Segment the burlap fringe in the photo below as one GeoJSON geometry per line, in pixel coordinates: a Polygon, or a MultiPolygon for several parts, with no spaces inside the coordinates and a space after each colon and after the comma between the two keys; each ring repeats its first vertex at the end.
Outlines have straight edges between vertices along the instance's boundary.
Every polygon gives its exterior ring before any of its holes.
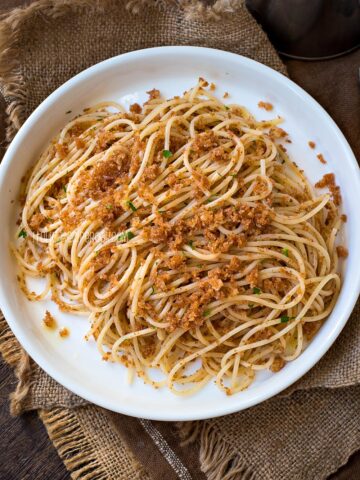
{"type": "Polygon", "coordinates": [[[10,396],[10,411],[12,415],[19,415],[22,411],[22,403],[28,394],[31,384],[30,380],[31,372],[31,365],[29,356],[27,354],[22,348],[10,329],[4,317],[1,314],[0,321],[0,352],[6,362],[14,368],[14,371],[18,381],[15,391],[10,396]]]}
{"type": "Polygon", "coordinates": [[[238,9],[244,5],[244,0],[217,0],[211,5],[206,4],[201,0],[128,0],[127,7],[131,12],[135,14],[140,12],[142,8],[147,7],[168,8],[166,7],[175,6],[180,7],[183,11],[186,19],[189,20],[218,21],[225,15],[233,13],[238,9]]]}
{"type": "MultiPolygon", "coordinates": [[[[4,85],[3,93],[8,105],[7,110],[8,117],[7,119],[6,140],[10,142],[25,119],[25,101],[27,94],[21,74],[17,51],[17,43],[21,26],[31,17],[38,15],[50,18],[57,18],[70,12],[75,13],[91,9],[99,11],[112,4],[119,4],[121,0],[39,0],[24,8],[16,8],[9,14],[0,15],[0,82],[4,85]]],[[[162,8],[178,6],[183,10],[186,19],[190,20],[217,21],[227,15],[232,13],[244,5],[244,0],[217,0],[211,5],[206,5],[200,0],[127,0],[126,8],[134,14],[139,13],[143,7],[153,7],[162,8]]]]}
{"type": "Polygon", "coordinates": [[[74,480],[108,480],[109,476],[103,468],[99,461],[95,452],[83,432],[81,425],[72,410],[61,407],[49,411],[40,410],[39,415],[47,430],[49,437],[55,446],[60,456],[74,480]]]}
{"type": "Polygon", "coordinates": [[[200,452],[199,457],[201,470],[207,475],[208,480],[255,480],[255,474],[252,469],[246,463],[239,452],[235,451],[224,439],[220,437],[213,427],[205,421],[195,421],[193,422],[181,422],[177,424],[183,444],[198,442],[200,446],[200,452]]]}
{"type": "Polygon", "coordinates": [[[39,14],[53,19],[71,12],[75,13],[83,9],[96,8],[104,8],[106,1],[96,0],[40,0],[22,8],[13,9],[10,14],[4,14],[0,16],[0,81],[3,86],[3,94],[7,102],[7,116],[6,141],[10,142],[13,138],[25,119],[26,114],[25,109],[25,102],[27,95],[20,69],[17,44],[21,27],[30,18],[39,14]]]}

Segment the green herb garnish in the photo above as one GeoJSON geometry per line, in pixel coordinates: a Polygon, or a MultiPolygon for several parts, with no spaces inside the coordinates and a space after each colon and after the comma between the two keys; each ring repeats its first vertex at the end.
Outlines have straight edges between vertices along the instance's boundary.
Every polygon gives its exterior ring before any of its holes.
{"type": "Polygon", "coordinates": [[[158,213],[162,214],[166,212],[163,210],[158,210],[158,213]]]}
{"type": "Polygon", "coordinates": [[[257,287],[253,287],[253,293],[255,294],[259,294],[261,293],[261,289],[257,287]]]}
{"type": "Polygon", "coordinates": [[[112,210],[113,209],[113,205],[111,204],[107,204],[106,207],[108,210],[112,210]]]}
{"type": "Polygon", "coordinates": [[[289,250],[287,248],[283,248],[282,251],[283,255],[286,255],[284,256],[289,257],[289,250]]]}
{"type": "Polygon", "coordinates": [[[226,105],[224,105],[225,109],[228,110],[231,108],[226,105]]]}
{"type": "Polygon", "coordinates": [[[217,196],[210,196],[205,202],[206,204],[210,203],[218,198],[217,196]]]}
{"type": "Polygon", "coordinates": [[[150,295],[152,295],[156,293],[154,287],[152,287],[150,295]]]}
{"type": "Polygon", "coordinates": [[[169,150],[163,150],[163,152],[162,153],[164,158],[168,158],[172,156],[172,152],[169,150]]]}
{"type": "Polygon", "coordinates": [[[118,237],[118,241],[128,241],[135,237],[135,235],[130,231],[129,231],[121,233],[118,237]]]}
{"type": "Polygon", "coordinates": [[[23,229],[19,232],[18,237],[18,238],[23,237],[21,238],[26,238],[27,236],[27,232],[23,229]]]}
{"type": "Polygon", "coordinates": [[[290,317],[286,315],[283,315],[280,317],[281,323],[287,323],[290,319],[290,317]]]}
{"type": "Polygon", "coordinates": [[[211,314],[211,310],[208,309],[203,312],[203,316],[206,317],[210,315],[211,314]]]}
{"type": "Polygon", "coordinates": [[[67,191],[67,187],[65,184],[63,187],[64,192],[66,193],[67,191]]]}
{"type": "Polygon", "coordinates": [[[250,308],[253,308],[254,306],[254,304],[252,303],[250,304],[248,304],[249,309],[250,308]]]}
{"type": "Polygon", "coordinates": [[[137,212],[137,209],[131,201],[128,201],[126,202],[129,207],[131,208],[131,210],[135,212],[136,210],[137,212]]]}
{"type": "Polygon", "coordinates": [[[188,244],[193,250],[194,246],[193,248],[193,242],[194,244],[193,240],[190,240],[188,243],[188,244]]]}

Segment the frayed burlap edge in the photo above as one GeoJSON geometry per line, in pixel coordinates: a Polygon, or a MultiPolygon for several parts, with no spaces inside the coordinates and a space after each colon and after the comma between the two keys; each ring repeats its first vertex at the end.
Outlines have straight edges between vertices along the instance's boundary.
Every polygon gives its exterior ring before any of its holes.
{"type": "MultiPolygon", "coordinates": [[[[75,480],[108,480],[119,479],[118,475],[115,475],[108,463],[109,459],[105,460],[97,447],[89,439],[89,433],[86,426],[87,422],[92,422],[94,406],[90,406],[77,409],[73,409],[58,407],[48,410],[40,409],[39,415],[46,428],[49,437],[53,443],[71,476],[75,480]]],[[[121,480],[151,480],[148,474],[126,446],[125,442],[122,442],[123,457],[122,457],[124,469],[120,474],[121,480]]],[[[118,443],[118,448],[121,452],[121,447],[118,443]]],[[[100,414],[104,414],[100,410],[100,414]]]]}
{"type": "MultiPolygon", "coordinates": [[[[194,444],[198,444],[200,449],[199,456],[201,470],[206,474],[208,480],[255,480],[258,476],[249,465],[245,462],[240,453],[221,437],[213,426],[205,420],[203,421],[178,422],[176,425],[183,445],[194,444]]],[[[329,476],[335,473],[343,466],[347,464],[351,456],[354,452],[348,453],[344,453],[338,465],[327,472],[329,476]]]]}
{"type": "Polygon", "coordinates": [[[229,445],[207,421],[195,421],[191,422],[179,422],[177,426],[183,445],[191,444],[196,442],[199,446],[199,454],[200,468],[206,475],[209,480],[252,480],[256,477],[253,469],[246,463],[239,452],[229,445]]]}
{"type": "Polygon", "coordinates": [[[21,346],[13,334],[2,314],[0,320],[0,352],[6,362],[15,369],[14,371],[18,381],[15,391],[10,396],[10,411],[12,415],[19,415],[22,411],[22,402],[29,392],[30,387],[31,361],[28,355],[21,346]]]}
{"type": "MultiPolygon", "coordinates": [[[[18,62],[17,45],[21,27],[33,16],[40,15],[50,18],[57,18],[70,12],[77,13],[85,9],[91,9],[97,11],[105,9],[110,4],[117,4],[117,0],[39,0],[26,7],[13,9],[10,13],[0,15],[0,81],[3,85],[3,94],[8,104],[7,111],[8,116],[7,121],[6,138],[7,142],[11,141],[25,119],[25,101],[27,93],[18,62]]],[[[134,14],[138,13],[141,9],[148,6],[162,8],[177,5],[181,7],[186,19],[200,19],[208,21],[217,21],[234,12],[243,5],[244,0],[216,0],[213,5],[205,5],[199,0],[127,0],[126,7],[134,14]]]]}
{"type": "MultiPolygon", "coordinates": [[[[45,426],[49,437],[70,474],[74,480],[112,480],[111,474],[103,465],[90,440],[86,435],[76,410],[63,407],[55,407],[50,410],[38,409],[39,416],[45,426]]],[[[4,360],[13,368],[18,381],[16,389],[10,396],[10,411],[12,415],[18,415],[22,413],[22,404],[24,399],[28,394],[31,384],[31,375],[32,361],[15,337],[2,314],[0,320],[0,352],[4,360]]],[[[150,480],[148,474],[134,457],[130,449],[123,443],[126,456],[131,466],[133,473],[131,479],[136,480],[150,480]]]]}
{"type": "Polygon", "coordinates": [[[49,411],[43,410],[39,410],[39,416],[46,428],[49,437],[56,448],[60,457],[66,466],[73,479],[90,480],[90,479],[105,480],[109,478],[99,461],[94,450],[83,433],[81,425],[73,411],[62,407],[49,411]]]}

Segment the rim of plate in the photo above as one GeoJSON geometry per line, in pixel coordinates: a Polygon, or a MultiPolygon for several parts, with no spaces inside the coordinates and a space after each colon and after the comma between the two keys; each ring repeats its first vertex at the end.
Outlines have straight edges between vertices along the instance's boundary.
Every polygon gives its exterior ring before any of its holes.
{"type": "MultiPolygon", "coordinates": [[[[61,367],[53,367],[28,339],[10,306],[4,293],[3,287],[5,279],[0,275],[0,307],[13,333],[30,356],[41,368],[59,383],[74,393],[90,402],[107,409],[120,413],[132,416],[156,420],[176,421],[197,420],[216,417],[236,412],[251,407],[276,395],[294,383],[310,370],[330,348],[342,330],[349,318],[360,292],[360,268],[355,281],[352,285],[352,290],[348,291],[345,305],[338,317],[332,321],[332,327],[323,343],[316,348],[310,348],[315,344],[316,336],[301,355],[302,362],[298,366],[297,371],[274,382],[266,382],[266,388],[260,385],[253,389],[247,399],[238,394],[239,401],[234,406],[221,401],[215,411],[204,405],[202,411],[194,416],[188,407],[187,411],[177,412],[170,416],[158,411],[148,411],[129,404],[120,404],[103,397],[101,393],[95,394],[79,383],[75,383],[62,372],[61,367]]],[[[47,97],[32,113],[19,130],[5,154],[0,167],[0,193],[4,187],[4,180],[11,165],[13,155],[25,136],[33,127],[46,109],[58,100],[69,89],[85,81],[95,73],[99,74],[110,65],[116,65],[120,67],[129,60],[139,60],[154,56],[168,55],[170,51],[173,56],[187,54],[190,62],[192,54],[203,54],[218,60],[220,56],[239,63],[239,67],[246,66],[257,70],[258,75],[262,73],[291,89],[294,94],[302,97],[306,103],[316,110],[341,144],[346,153],[348,160],[354,168],[355,182],[360,193],[360,171],[352,150],[342,132],[327,112],[304,90],[287,77],[269,67],[249,58],[233,53],[211,48],[188,46],[166,46],[139,50],[112,57],[96,64],[81,72],[67,81],[47,97]]]]}

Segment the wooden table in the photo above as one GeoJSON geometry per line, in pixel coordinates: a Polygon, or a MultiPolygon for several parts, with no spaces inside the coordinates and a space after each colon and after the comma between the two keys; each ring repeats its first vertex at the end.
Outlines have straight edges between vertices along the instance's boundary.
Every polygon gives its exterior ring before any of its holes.
{"type": "MultiPolygon", "coordinates": [[[[51,442],[42,423],[35,412],[28,413],[20,417],[10,417],[8,399],[9,395],[15,388],[16,380],[11,368],[0,359],[0,480],[64,480],[70,477],[51,442]]],[[[321,98],[321,94],[318,89],[311,91],[310,80],[314,75],[319,75],[319,82],[331,76],[333,64],[328,62],[315,62],[309,63],[304,75],[304,62],[292,61],[286,61],[292,78],[318,99],[326,107],[326,98],[321,98]]],[[[360,480],[360,452],[358,452],[349,459],[348,463],[335,474],[331,476],[331,480],[360,480]]],[[[18,0],[1,0],[0,7],[2,11],[13,7],[30,3],[30,1],[18,0]]],[[[0,96],[0,145],[3,145],[4,129],[4,101],[0,96]]],[[[349,138],[355,133],[343,131],[349,138]]],[[[332,108],[329,103],[328,112],[332,114],[332,108]]],[[[350,57],[348,64],[352,65],[353,61],[350,57]]],[[[3,147],[1,147],[1,153],[3,155],[3,147]]],[[[336,119],[341,126],[341,121],[336,119]]],[[[360,132],[356,132],[359,137],[360,132]]]]}

